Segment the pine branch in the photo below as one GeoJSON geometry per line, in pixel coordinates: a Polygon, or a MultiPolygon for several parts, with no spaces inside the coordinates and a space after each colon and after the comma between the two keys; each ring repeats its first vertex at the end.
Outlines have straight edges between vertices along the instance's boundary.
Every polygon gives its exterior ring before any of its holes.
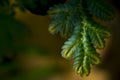
{"type": "Polygon", "coordinates": [[[54,20],[50,23],[49,27],[49,31],[53,34],[60,32],[61,36],[63,36],[63,37],[71,35],[71,34],[73,31],[74,27],[77,23],[77,21],[80,21],[80,16],[79,12],[75,11],[78,9],[74,10],[74,7],[71,6],[71,4],[62,4],[58,5],[55,5],[53,8],[52,6],[48,12],[49,16],[54,20]]]}
{"type": "Polygon", "coordinates": [[[76,73],[80,74],[83,78],[83,76],[88,76],[90,73],[90,69],[92,64],[99,64],[101,60],[100,61],[100,56],[96,51],[96,49],[103,49],[105,46],[105,38],[109,38],[110,36],[110,32],[107,27],[104,26],[99,23],[95,22],[95,20],[91,17],[96,16],[103,20],[109,20],[113,18],[113,12],[109,11],[111,10],[107,4],[105,2],[101,7],[101,1],[91,0],[86,1],[86,3],[82,0],[71,0],[70,3],[57,5],[53,7],[48,11],[49,15],[52,19],[52,21],[49,28],[49,31],[54,34],[59,32],[62,33],[62,36],[67,36],[69,33],[71,36],[64,44],[62,48],[62,52],[61,53],[63,57],[67,59],[74,58],[73,68],[74,68],[76,73]],[[102,6],[106,7],[104,8],[104,10],[102,6]],[[87,2],[87,7],[86,5],[87,2]],[[74,31],[73,29],[74,27],[74,31]],[[107,8],[109,9],[106,9],[107,8]]]}
{"type": "Polygon", "coordinates": [[[71,5],[67,4],[57,4],[59,5],[54,5],[52,8],[51,6],[48,12],[49,16],[53,16],[52,15],[54,16],[59,14],[60,13],[69,13],[69,10],[70,12],[73,7],[71,5]]]}
{"type": "Polygon", "coordinates": [[[84,24],[87,24],[83,22],[83,26],[76,26],[74,32],[74,33],[68,40],[68,42],[67,40],[62,48],[63,49],[62,51],[62,55],[64,58],[68,58],[67,59],[72,57],[72,56],[74,57],[74,61],[73,66],[75,70],[75,72],[79,74],[83,77],[84,76],[88,76],[90,72],[90,65],[92,64],[96,64],[100,63],[100,58],[98,54],[97,55],[96,51],[91,42],[88,34],[88,30],[87,32],[86,29],[88,26],[84,24]]]}
{"type": "Polygon", "coordinates": [[[61,53],[64,58],[68,59],[73,56],[73,54],[77,52],[78,48],[81,44],[82,41],[81,40],[82,36],[80,30],[81,32],[80,27],[81,26],[76,26],[74,30],[74,32],[72,36],[68,39],[69,40],[65,42],[62,48],[62,52],[61,53]]]}
{"type": "Polygon", "coordinates": [[[114,15],[115,15],[114,11],[110,5],[104,0],[85,0],[85,3],[87,3],[87,7],[90,12],[98,18],[102,20],[106,20],[104,21],[109,20],[113,19],[114,15]]]}
{"type": "Polygon", "coordinates": [[[89,19],[85,20],[86,25],[89,27],[89,32],[88,30],[89,34],[89,35],[93,44],[96,49],[103,49],[105,46],[105,38],[110,38],[111,35],[109,29],[106,27],[96,22],[92,19],[88,18],[89,19]]]}

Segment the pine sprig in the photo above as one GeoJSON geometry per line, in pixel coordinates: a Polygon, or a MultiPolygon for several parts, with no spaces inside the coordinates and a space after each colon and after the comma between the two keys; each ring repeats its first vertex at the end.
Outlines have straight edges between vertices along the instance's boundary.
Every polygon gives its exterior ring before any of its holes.
{"type": "Polygon", "coordinates": [[[60,32],[61,36],[65,36],[70,35],[71,31],[72,33],[73,24],[70,22],[72,21],[69,16],[69,12],[71,8],[72,7],[67,7],[69,6],[64,4],[61,4],[57,5],[53,6],[55,7],[49,8],[51,9],[47,12],[51,15],[49,16],[54,19],[49,26],[50,26],[49,29],[49,31],[53,34],[60,32]],[[69,9],[66,9],[67,8],[69,9]]]}
{"type": "Polygon", "coordinates": [[[79,74],[83,77],[84,76],[88,76],[90,72],[90,65],[93,64],[98,64],[100,63],[100,59],[99,54],[97,54],[92,42],[91,41],[89,33],[87,29],[88,28],[89,30],[89,26],[87,25],[87,21],[86,23],[84,19],[81,23],[84,24],[80,26],[80,25],[75,27],[73,35],[68,39],[68,42],[67,40],[62,48],[62,56],[67,59],[71,58],[72,56],[74,59],[74,61],[73,66],[75,70],[75,72],[79,74]]]}
{"type": "Polygon", "coordinates": [[[85,1],[87,4],[88,10],[94,15],[98,18],[102,20],[106,20],[104,21],[109,20],[113,19],[114,15],[115,15],[114,11],[108,3],[104,0],[85,0],[85,1]]]}
{"type": "Polygon", "coordinates": [[[60,13],[68,13],[73,7],[71,5],[67,4],[57,4],[59,5],[54,5],[54,7],[50,7],[50,10],[48,12],[51,17],[53,15],[54,16],[60,13]]]}
{"type": "Polygon", "coordinates": [[[74,60],[73,64],[73,68],[74,68],[76,73],[80,74],[83,78],[83,76],[88,76],[90,73],[91,65],[95,64],[99,64],[101,60],[100,57],[100,56],[96,51],[96,49],[103,49],[105,46],[105,38],[109,38],[110,36],[110,32],[107,27],[104,26],[99,23],[96,22],[93,18],[93,16],[95,16],[102,20],[110,20],[112,19],[114,14],[110,11],[113,9],[109,8],[108,4],[103,2],[103,5],[101,5],[102,3],[101,1],[93,0],[89,0],[85,1],[81,0],[71,0],[70,2],[62,5],[63,4],[53,6],[48,12],[48,13],[52,20],[51,24],[49,26],[49,31],[54,34],[59,32],[62,33],[62,36],[68,36],[69,33],[70,37],[64,44],[62,48],[62,52],[61,53],[64,58],[68,59],[73,58],[74,60]],[[93,11],[92,9],[93,7],[93,11]]]}
{"type": "Polygon", "coordinates": [[[81,38],[82,36],[80,30],[81,32],[80,27],[81,26],[76,26],[73,34],[68,40],[68,41],[65,42],[62,48],[62,52],[61,53],[64,58],[69,59],[71,57],[72,57],[73,54],[77,52],[78,48],[81,44],[82,40],[81,42],[81,38]]]}
{"type": "Polygon", "coordinates": [[[103,49],[105,46],[105,38],[109,38],[111,34],[110,33],[109,29],[106,27],[98,23],[96,23],[93,19],[87,18],[89,19],[85,20],[86,25],[87,25],[89,29],[88,33],[89,31],[89,35],[93,44],[96,49],[103,49]]]}
{"type": "Polygon", "coordinates": [[[48,12],[49,16],[54,20],[50,23],[49,28],[50,33],[54,34],[60,32],[61,36],[65,37],[71,35],[71,34],[73,31],[75,25],[77,25],[76,22],[79,21],[80,21],[80,12],[77,12],[77,9],[71,6],[73,5],[70,4],[62,4],[58,5],[53,6],[55,7],[50,8],[50,10],[48,12]]]}
{"type": "Polygon", "coordinates": [[[73,66],[76,72],[77,73],[81,75],[83,77],[84,76],[88,76],[90,72],[91,66],[91,64],[99,64],[100,63],[100,59],[99,54],[97,54],[95,49],[92,44],[89,37],[88,30],[87,31],[88,25],[87,27],[86,23],[83,22],[82,30],[81,35],[82,33],[82,37],[81,41],[82,39],[81,43],[78,48],[75,49],[77,49],[75,53],[73,54],[75,54],[73,66]]]}

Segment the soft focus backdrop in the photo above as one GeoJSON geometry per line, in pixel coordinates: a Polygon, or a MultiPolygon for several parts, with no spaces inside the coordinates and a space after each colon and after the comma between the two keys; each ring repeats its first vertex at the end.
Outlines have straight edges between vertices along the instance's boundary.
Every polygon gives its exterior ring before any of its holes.
{"type": "Polygon", "coordinates": [[[113,36],[111,40],[106,40],[106,48],[103,50],[98,50],[100,53],[103,61],[102,62],[100,65],[92,67],[91,73],[90,76],[86,77],[87,78],[82,78],[78,75],[76,74],[72,68],[72,60],[66,60],[63,58],[62,58],[60,53],[61,51],[61,47],[66,39],[64,38],[62,38],[58,35],[51,35],[48,30],[48,26],[50,22],[50,20],[48,16],[38,16],[33,14],[28,11],[26,12],[22,12],[17,9],[16,10],[17,14],[16,17],[21,23],[27,26],[30,30],[30,37],[27,37],[23,42],[28,45],[29,48],[26,50],[22,51],[18,54],[16,55],[15,59],[13,59],[12,63],[8,63],[3,66],[0,67],[0,80],[120,80],[119,76],[120,70],[120,46],[120,16],[119,14],[120,12],[117,10],[116,9],[117,15],[114,20],[111,21],[107,23],[99,21],[103,24],[109,26],[112,30],[112,32],[113,36]]]}

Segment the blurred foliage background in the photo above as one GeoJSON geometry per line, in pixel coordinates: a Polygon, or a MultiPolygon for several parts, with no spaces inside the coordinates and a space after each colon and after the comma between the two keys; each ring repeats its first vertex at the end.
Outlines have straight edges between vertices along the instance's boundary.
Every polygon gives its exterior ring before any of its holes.
{"type": "Polygon", "coordinates": [[[18,8],[18,5],[11,5],[14,4],[14,0],[1,0],[0,3],[0,37],[1,35],[0,44],[1,44],[0,49],[0,80],[49,80],[55,78],[54,75],[63,75],[64,72],[69,71],[69,66],[68,68],[69,63],[65,62],[65,60],[61,58],[59,53],[60,51],[60,45],[62,44],[63,40],[58,36],[57,35],[53,37],[54,36],[50,35],[47,28],[50,21],[48,17],[46,16],[38,16],[33,14],[26,10],[24,10],[24,8],[21,4],[19,0],[15,0],[18,1],[20,4],[18,8]],[[60,67],[63,66],[65,67],[60,67]]]}
{"type": "MultiPolygon", "coordinates": [[[[50,20],[48,16],[43,16],[32,14],[30,11],[24,10],[23,6],[17,8],[10,7],[12,6],[7,4],[10,2],[11,3],[15,0],[10,0],[7,2],[8,0],[1,0],[0,5],[0,56],[0,80],[119,80],[119,71],[120,73],[119,66],[119,54],[120,50],[119,43],[120,45],[119,38],[119,25],[120,18],[119,14],[119,10],[117,8],[116,11],[118,12],[117,16],[114,21],[107,23],[101,22],[101,23],[112,26],[114,39],[113,38],[112,43],[113,44],[109,45],[109,41],[105,49],[100,51],[103,56],[103,63],[99,65],[105,70],[103,70],[93,67],[92,72],[89,77],[85,78],[81,78],[79,75],[75,74],[73,70],[72,69],[72,62],[68,61],[67,61],[61,57],[60,53],[61,49],[61,46],[65,40],[66,39],[62,38],[58,35],[51,35],[48,31],[48,26],[50,22],[50,20]],[[112,46],[112,48],[108,47],[112,46]],[[1,2],[3,1],[4,3],[1,2]],[[109,71],[109,76],[108,74],[109,71]]],[[[113,4],[112,0],[109,1],[111,1],[113,4]]]]}

